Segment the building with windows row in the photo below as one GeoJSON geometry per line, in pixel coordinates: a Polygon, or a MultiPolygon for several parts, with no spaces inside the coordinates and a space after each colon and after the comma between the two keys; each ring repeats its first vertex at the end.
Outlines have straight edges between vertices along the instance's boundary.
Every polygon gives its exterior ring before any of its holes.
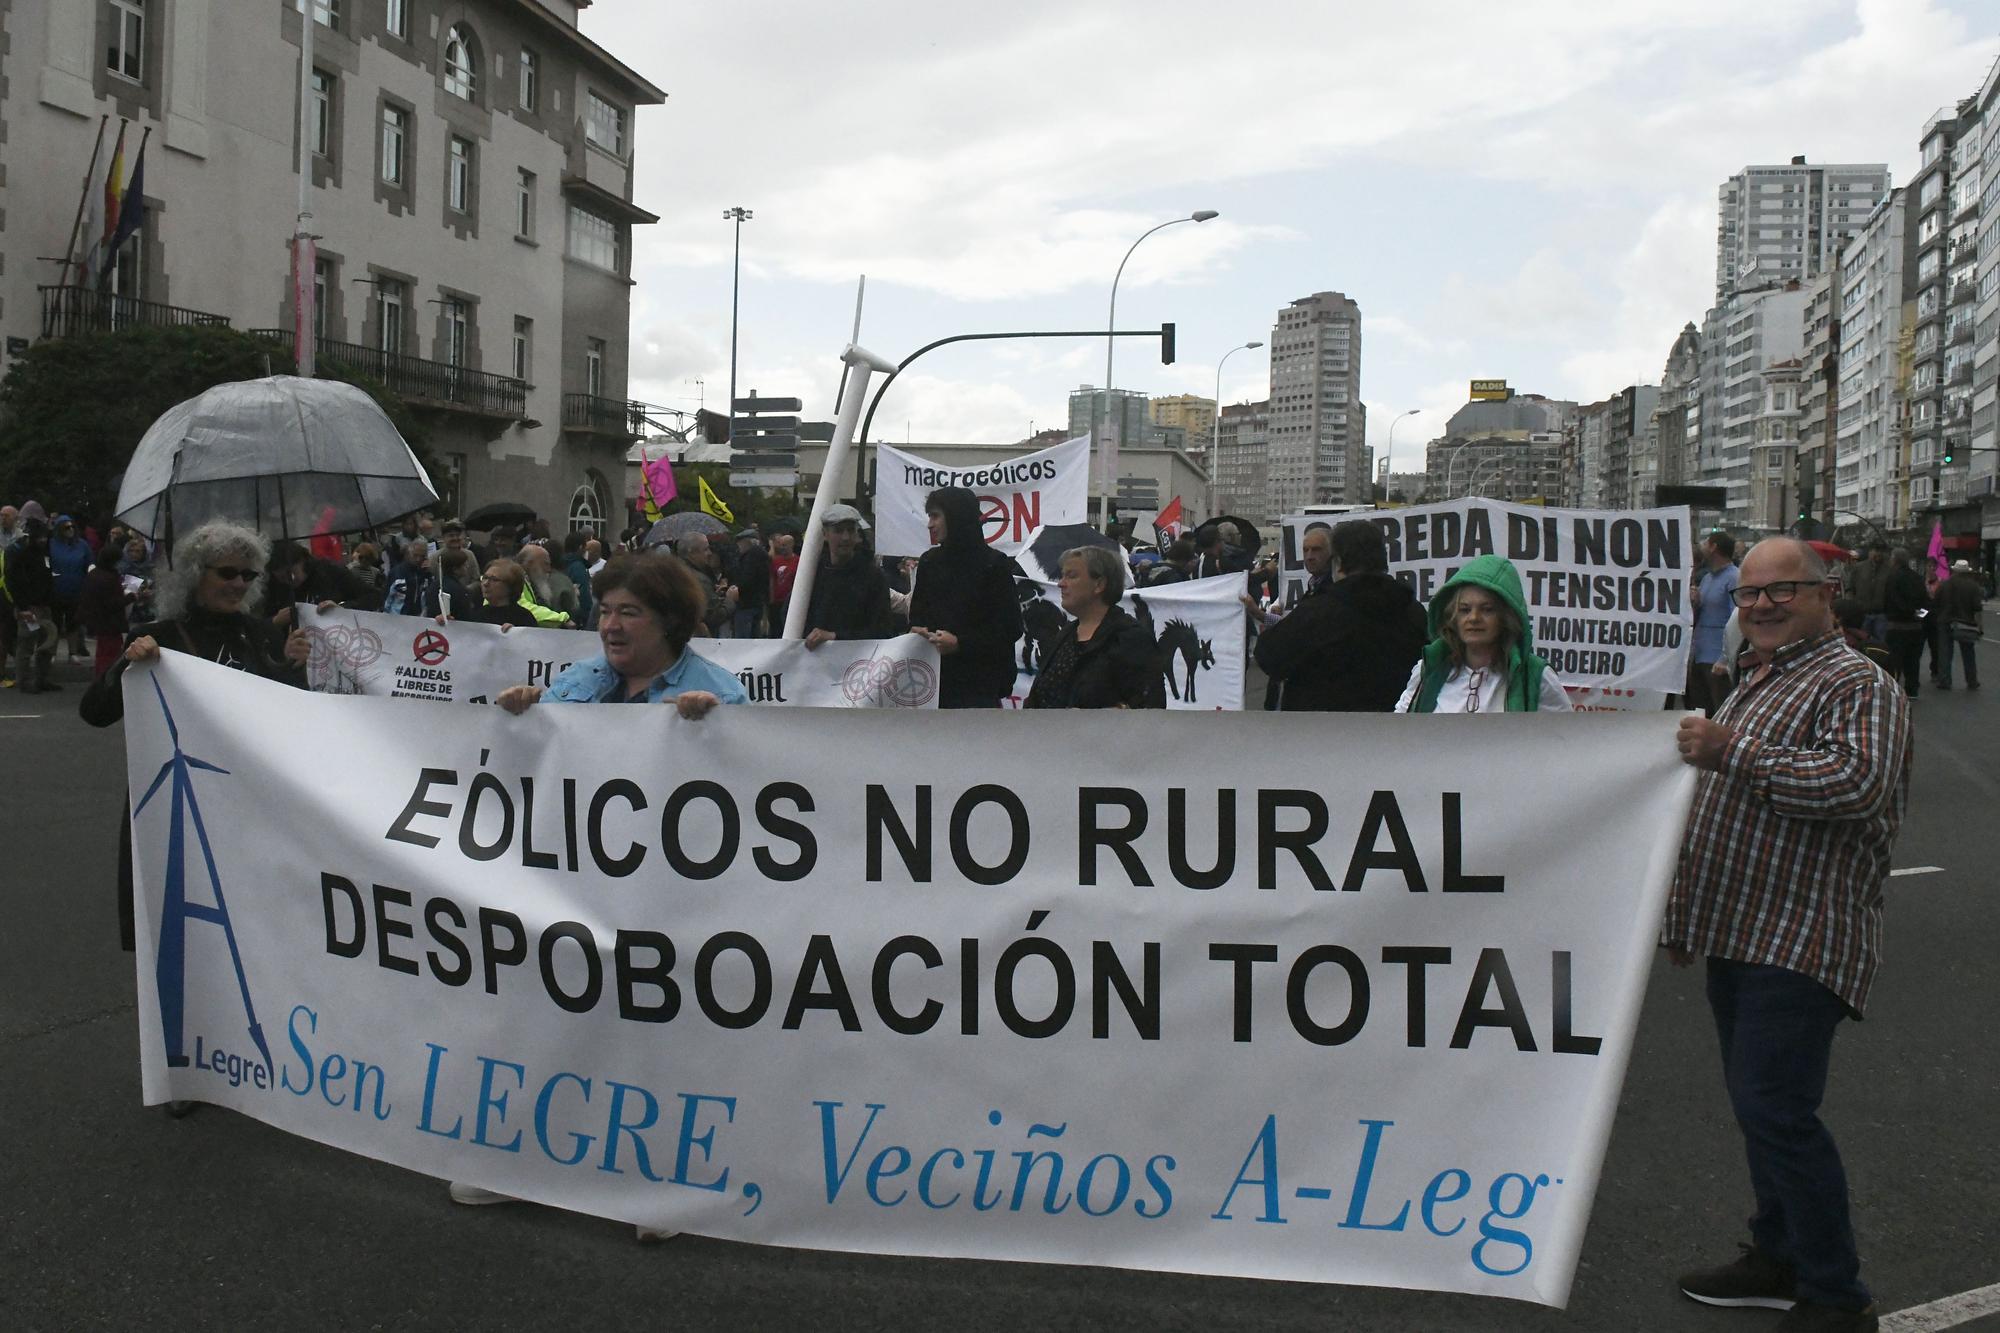
{"type": "Polygon", "coordinates": [[[310,2],[315,26],[305,125],[318,256],[312,272],[318,363],[370,375],[402,395],[424,424],[447,508],[466,509],[495,499],[527,502],[555,523],[595,528],[619,511],[623,452],[644,421],[626,397],[632,229],[658,220],[632,202],[636,112],[666,94],[578,29],[587,0],[71,0],[53,4],[0,2],[0,145],[0,344],[11,357],[35,340],[140,324],[231,323],[291,350],[295,323],[288,243],[296,224],[303,11],[310,2]],[[48,257],[65,255],[100,128],[106,160],[122,127],[128,172],[144,142],[145,223],[100,281],[48,257]]]}

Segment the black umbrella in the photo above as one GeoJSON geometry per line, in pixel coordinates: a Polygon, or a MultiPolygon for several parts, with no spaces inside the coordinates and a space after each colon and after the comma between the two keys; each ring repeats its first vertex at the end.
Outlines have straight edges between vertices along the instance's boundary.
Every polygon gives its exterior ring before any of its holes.
{"type": "Polygon", "coordinates": [[[1235,515],[1223,514],[1206,520],[1195,529],[1196,546],[1200,545],[1208,530],[1226,521],[1235,525],[1240,534],[1239,549],[1253,553],[1262,547],[1262,539],[1258,528],[1247,520],[1235,515]]]}
{"type": "Polygon", "coordinates": [[[536,511],[530,507],[517,502],[500,502],[483,506],[462,518],[466,528],[481,531],[489,531],[499,526],[522,527],[533,522],[537,516],[536,511]]]}
{"type": "Polygon", "coordinates": [[[1123,548],[1112,538],[1085,523],[1045,527],[1030,545],[1027,551],[1044,572],[1043,577],[1052,581],[1059,573],[1062,554],[1072,549],[1088,546],[1103,546],[1123,553],[1123,548]]]}

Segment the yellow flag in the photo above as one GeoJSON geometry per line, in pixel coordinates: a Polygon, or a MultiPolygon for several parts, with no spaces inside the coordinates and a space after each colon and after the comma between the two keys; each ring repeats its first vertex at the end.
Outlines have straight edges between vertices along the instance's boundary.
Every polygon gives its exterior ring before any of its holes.
{"type": "Polygon", "coordinates": [[[716,495],[705,478],[697,477],[700,510],[726,523],[734,523],[733,511],[716,495]]]}

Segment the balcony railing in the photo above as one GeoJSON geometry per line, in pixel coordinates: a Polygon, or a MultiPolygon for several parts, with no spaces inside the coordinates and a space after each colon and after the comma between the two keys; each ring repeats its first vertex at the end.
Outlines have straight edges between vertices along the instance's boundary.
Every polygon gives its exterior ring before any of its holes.
{"type": "Polygon", "coordinates": [[[78,286],[41,286],[40,291],[42,316],[41,335],[45,338],[63,338],[135,327],[229,326],[227,317],[202,311],[155,303],[78,286]]]}
{"type": "MultiPolygon", "coordinates": [[[[527,386],[523,381],[449,364],[320,337],[316,345],[316,358],[319,365],[373,378],[414,405],[452,410],[489,418],[516,420],[525,419],[527,386]]],[[[294,333],[288,329],[252,329],[251,335],[278,343],[289,355],[294,349],[294,333]]]]}
{"type": "Polygon", "coordinates": [[[565,429],[615,436],[629,440],[636,440],[644,433],[646,404],[582,393],[564,393],[562,424],[565,429]]]}
{"type": "Polygon", "coordinates": [[[1949,300],[1951,306],[1956,306],[1974,301],[1976,294],[1976,287],[1974,283],[1962,280],[1952,283],[1949,300]]]}

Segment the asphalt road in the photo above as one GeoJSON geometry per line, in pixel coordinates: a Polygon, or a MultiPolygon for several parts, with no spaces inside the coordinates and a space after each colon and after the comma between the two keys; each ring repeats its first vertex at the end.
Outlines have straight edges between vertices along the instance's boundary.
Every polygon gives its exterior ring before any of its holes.
{"type": "MultiPolygon", "coordinates": [[[[65,693],[33,697],[0,690],[0,1329],[218,1327],[358,1328],[487,1327],[1262,1329],[1266,1328],[1758,1330],[1775,1316],[1697,1308],[1672,1289],[1677,1270],[1732,1257],[1749,1203],[1739,1140],[1723,1097],[1699,973],[1656,965],[1571,1305],[1566,1311],[1433,1294],[1054,1266],[885,1258],[763,1248],[691,1238],[640,1248],[624,1226],[540,1207],[454,1208],[440,1182],[314,1144],[213,1107],[178,1122],[141,1106],[130,956],[118,950],[111,895],[122,772],[121,732],[90,730],[73,715],[83,675],[71,669],[65,693]]],[[[1867,1275],[1885,1311],[2000,1282],[2000,913],[1990,893],[2000,795],[2000,680],[1983,693],[1926,691],[1917,709],[1919,763],[1896,865],[1942,869],[1892,880],[1886,960],[1867,1020],[1840,1033],[1826,1115],[1847,1157],[1867,1275]]]]}

